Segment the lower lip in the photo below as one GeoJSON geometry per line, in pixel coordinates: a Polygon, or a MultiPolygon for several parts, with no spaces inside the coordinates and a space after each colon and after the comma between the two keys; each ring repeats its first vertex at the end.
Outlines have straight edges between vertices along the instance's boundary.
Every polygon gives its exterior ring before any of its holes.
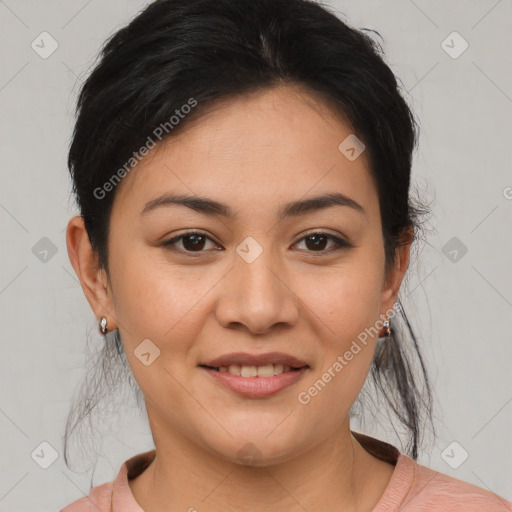
{"type": "Polygon", "coordinates": [[[208,373],[220,383],[235,392],[241,395],[252,398],[260,398],[270,396],[295,383],[299,380],[308,368],[306,367],[293,371],[286,372],[272,377],[244,377],[232,374],[228,372],[223,372],[203,367],[199,367],[208,373]]]}

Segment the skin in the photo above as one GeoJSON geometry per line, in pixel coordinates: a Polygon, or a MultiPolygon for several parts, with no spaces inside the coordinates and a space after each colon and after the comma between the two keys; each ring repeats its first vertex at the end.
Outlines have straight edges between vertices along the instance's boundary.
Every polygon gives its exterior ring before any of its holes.
{"type": "Polygon", "coordinates": [[[351,162],[337,148],[353,130],[322,102],[299,87],[282,86],[222,103],[172,138],[160,144],[116,187],[109,241],[110,276],[98,267],[80,216],[70,219],[67,230],[68,254],[98,321],[105,314],[109,330],[119,328],[131,369],[144,395],[157,455],[147,470],[129,484],[136,500],[147,512],[196,509],[200,511],[293,511],[370,511],[378,502],[391,478],[394,467],[367,453],[351,434],[348,413],[366,380],[377,339],[369,336],[367,345],[306,406],[298,402],[297,394],[308,389],[348,349],[359,334],[383,318],[392,309],[409,262],[410,242],[397,249],[393,270],[384,274],[384,249],[377,192],[369,172],[365,153],[351,162]],[[283,351],[306,361],[310,367],[297,383],[269,397],[256,399],[240,396],[216,383],[198,364],[236,350],[257,353],[283,351]],[[236,220],[202,214],[184,206],[166,206],[141,216],[145,204],[165,192],[205,196],[226,204],[237,213],[236,220]],[[276,211],[286,203],[334,191],[345,194],[362,205],[366,214],[345,206],[334,206],[295,217],[279,218],[276,211]],[[160,356],[147,367],[133,353],[144,339],[149,339],[160,349],[160,356]],[[250,264],[236,253],[237,246],[250,235],[264,251],[250,264]],[[188,238],[166,247],[161,244],[193,228],[206,233],[205,243],[196,250],[188,238]],[[336,243],[329,237],[319,249],[305,236],[320,232],[340,237],[354,246],[335,251],[336,243]],[[260,458],[256,463],[245,462],[236,454],[248,441],[257,448],[260,458]]]}

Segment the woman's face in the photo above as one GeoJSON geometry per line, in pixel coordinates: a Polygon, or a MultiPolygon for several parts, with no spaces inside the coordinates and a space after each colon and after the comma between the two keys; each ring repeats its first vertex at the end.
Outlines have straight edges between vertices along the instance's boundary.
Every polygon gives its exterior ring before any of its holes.
{"type": "Polygon", "coordinates": [[[272,462],[285,461],[334,435],[347,421],[348,413],[366,378],[383,316],[392,309],[404,270],[403,262],[390,277],[384,275],[384,252],[377,192],[369,174],[365,152],[354,159],[351,150],[343,152],[338,147],[351,133],[351,128],[301,89],[282,87],[224,103],[155,149],[116,187],[109,238],[110,280],[105,310],[97,309],[98,316],[110,311],[108,328],[118,327],[133,374],[143,393],[156,446],[171,438],[189,442],[217,456],[236,461],[248,454],[272,462]],[[281,352],[307,363],[304,371],[279,377],[234,377],[235,386],[243,386],[242,378],[249,378],[245,394],[225,385],[226,373],[199,366],[225,355],[242,352],[254,355],[281,352]],[[222,208],[197,201],[184,205],[153,201],[165,195],[200,197],[221,204],[222,208]],[[289,383],[284,388],[259,396],[252,387],[257,378],[289,383]],[[355,206],[309,201],[330,194],[346,195],[355,206]],[[200,232],[201,236],[181,238],[188,231],[200,232]],[[288,205],[305,201],[304,207],[288,205]],[[336,237],[345,245],[338,247],[336,237]]]}

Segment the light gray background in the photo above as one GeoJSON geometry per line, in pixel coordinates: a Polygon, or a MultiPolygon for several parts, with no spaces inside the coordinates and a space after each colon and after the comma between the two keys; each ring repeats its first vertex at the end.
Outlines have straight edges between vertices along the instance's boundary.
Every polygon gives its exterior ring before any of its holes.
{"type": "MultiPolygon", "coordinates": [[[[414,182],[433,202],[432,230],[418,264],[411,267],[406,303],[427,357],[438,400],[436,422],[439,436],[419,461],[442,472],[493,491],[512,501],[512,241],[512,179],[511,152],[512,118],[512,1],[396,1],[333,1],[329,3],[346,14],[351,25],[376,29],[383,35],[387,61],[410,93],[408,100],[421,122],[420,146],[414,162],[414,182]],[[469,458],[455,470],[440,455],[454,440],[469,453],[469,458]],[[459,58],[448,56],[441,43],[455,30],[470,44],[459,58]],[[455,262],[445,255],[447,243],[455,236],[469,251],[455,262]]],[[[68,259],[64,232],[68,219],[76,213],[66,167],[67,150],[72,126],[75,94],[104,40],[146,4],[138,0],[55,0],[0,0],[2,64],[0,68],[1,149],[0,178],[0,216],[2,255],[0,270],[1,352],[0,420],[0,511],[54,511],[87,493],[89,473],[79,474],[69,471],[62,460],[62,434],[72,396],[82,375],[87,330],[101,343],[94,318],[68,259]],[[58,459],[46,470],[35,463],[30,454],[45,440],[58,452],[58,459]],[[30,45],[45,30],[57,40],[59,47],[48,59],[42,59],[30,45]],[[58,251],[44,263],[32,251],[43,236],[51,240],[58,251]]],[[[112,480],[125,458],[153,447],[145,419],[128,412],[105,442],[94,484],[112,480]]],[[[382,428],[368,432],[400,446],[391,429],[382,428]]],[[[454,52],[461,48],[460,41],[447,39],[454,52]]],[[[456,447],[451,459],[460,458],[461,448],[456,447]]]]}

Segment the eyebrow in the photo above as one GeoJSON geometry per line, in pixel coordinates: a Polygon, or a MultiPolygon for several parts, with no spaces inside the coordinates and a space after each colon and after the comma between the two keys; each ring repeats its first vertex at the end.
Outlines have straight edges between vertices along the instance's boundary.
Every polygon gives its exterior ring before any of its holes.
{"type": "MultiPolygon", "coordinates": [[[[159,208],[180,205],[187,207],[195,211],[206,215],[213,216],[219,215],[229,219],[236,219],[238,215],[227,205],[206,197],[186,195],[165,194],[147,202],[140,214],[144,215],[159,208]]],[[[329,193],[309,198],[296,201],[285,204],[278,212],[278,217],[293,217],[302,215],[335,206],[348,207],[366,216],[367,214],[364,208],[357,202],[351,198],[341,193],[329,193]]]]}

